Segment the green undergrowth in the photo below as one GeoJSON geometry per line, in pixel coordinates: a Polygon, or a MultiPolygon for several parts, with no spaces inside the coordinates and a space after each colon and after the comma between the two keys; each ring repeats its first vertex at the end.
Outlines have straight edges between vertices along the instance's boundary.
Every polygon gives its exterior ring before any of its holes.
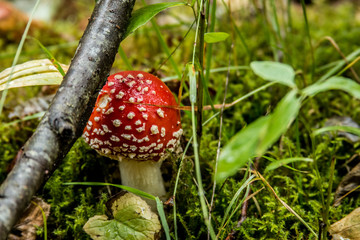
{"type": "MultiPolygon", "coordinates": [[[[243,185],[250,165],[258,170],[280,198],[285,202],[318,234],[326,217],[331,225],[359,206],[360,200],[355,194],[345,198],[337,208],[332,206],[335,191],[343,176],[359,161],[358,156],[351,160],[356,154],[360,154],[360,145],[340,136],[323,135],[313,136],[313,129],[322,127],[327,119],[336,116],[350,117],[356,122],[360,122],[360,102],[344,92],[329,91],[305,100],[297,118],[284,135],[261,157],[253,159],[233,176],[216,185],[212,213],[212,225],[219,239],[224,239],[232,232],[236,232],[235,239],[316,239],[309,229],[276,199],[273,192],[257,177],[248,189],[244,189],[230,211],[231,218],[224,219],[224,215],[232,199],[243,185]],[[313,162],[298,161],[270,171],[264,171],[272,159],[278,160],[294,157],[312,158],[313,162]],[[250,190],[256,195],[249,202],[245,220],[238,226],[241,215],[241,205],[245,192],[250,190]],[[331,163],[336,158],[334,175],[330,175],[331,163]],[[330,178],[333,182],[329,196],[330,178]],[[330,199],[329,210],[325,206],[330,199]]],[[[260,9],[254,9],[250,12],[240,10],[236,25],[220,23],[230,22],[226,13],[218,17],[216,29],[231,34],[229,39],[214,46],[211,68],[228,67],[229,57],[232,66],[249,66],[250,60],[274,60],[277,53],[279,60],[292,66],[297,72],[295,81],[301,89],[317,80],[331,68],[327,65],[341,59],[340,53],[324,37],[329,36],[336,42],[344,55],[348,55],[360,47],[360,24],[355,12],[356,4],[346,1],[335,6],[325,3],[307,7],[314,50],[315,63],[312,60],[300,5],[292,5],[292,25],[287,25],[280,17],[280,26],[289,32],[282,33],[283,39],[277,39],[265,21],[260,9]],[[246,52],[235,27],[241,31],[252,56],[246,52]],[[311,76],[312,63],[315,67],[315,74],[311,76]],[[231,42],[235,47],[230,50],[231,42]]],[[[101,156],[79,139],[51,177],[37,195],[52,206],[47,224],[49,239],[90,239],[82,229],[87,220],[95,215],[108,214],[106,202],[120,190],[112,187],[63,185],[68,182],[100,182],[121,184],[117,162],[101,156]]],[[[208,234],[203,218],[196,179],[194,150],[191,145],[182,161],[182,155],[173,155],[163,163],[162,169],[169,197],[174,190],[177,172],[181,171],[175,199],[176,203],[176,229],[174,222],[173,205],[164,205],[171,237],[175,239],[175,230],[179,239],[206,239],[208,234]]],[[[221,140],[221,147],[225,146],[235,134],[255,120],[272,112],[289,90],[284,85],[275,84],[224,110],[221,140]]],[[[151,24],[147,24],[123,42],[122,46],[133,68],[157,73],[161,77],[175,76],[176,72],[169,60],[165,62],[168,57],[158,40],[156,32],[151,24]]],[[[211,202],[219,136],[219,115],[208,122],[203,128],[199,155],[203,186],[207,201],[211,202]]],[[[37,121],[33,120],[0,127],[0,181],[4,180],[17,153],[35,129],[37,121]]],[[[189,17],[167,25],[158,24],[167,44],[171,51],[181,44],[172,57],[181,72],[186,64],[191,59],[195,30],[184,38],[193,18],[189,17]]],[[[266,84],[249,69],[229,71],[226,102],[230,103],[266,84]]],[[[70,41],[45,35],[41,41],[61,63],[68,64],[75,50],[79,35],[75,29],[81,29],[80,16],[79,23],[69,30],[75,43],[65,45],[70,41]]],[[[43,91],[39,86],[9,91],[4,113],[1,117],[3,122],[10,122],[6,115],[17,105],[43,91]]],[[[226,71],[211,74],[208,86],[210,97],[215,104],[223,103],[226,75],[226,71]]],[[[0,54],[0,71],[11,65],[11,58],[16,50],[17,43],[1,40],[0,45],[4,50],[0,54]]],[[[27,40],[20,61],[46,58],[34,41],[27,40]]],[[[191,113],[182,111],[183,138],[182,143],[183,150],[192,137],[191,113]]],[[[117,55],[112,71],[127,70],[126,63],[117,55]]],[[[65,31],[69,26],[69,19],[61,19],[55,31],[65,31]]],[[[179,89],[179,82],[171,81],[167,83],[176,94],[179,89]]],[[[204,120],[211,118],[218,110],[204,110],[204,120]]],[[[182,105],[190,105],[188,91],[184,89],[182,105]]],[[[87,15],[89,6],[79,5],[84,8],[79,14],[87,15]]],[[[353,74],[348,70],[341,75],[354,79],[353,74]]],[[[177,10],[170,9],[168,16],[177,16],[177,10]]],[[[359,72],[359,64],[354,64],[354,70],[359,72]]]]}

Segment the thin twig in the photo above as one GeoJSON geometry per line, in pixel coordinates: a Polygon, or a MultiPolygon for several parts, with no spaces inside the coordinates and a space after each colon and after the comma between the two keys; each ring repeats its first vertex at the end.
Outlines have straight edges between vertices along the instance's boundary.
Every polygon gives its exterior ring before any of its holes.
{"type": "MultiPolygon", "coordinates": [[[[222,105],[220,111],[220,115],[219,134],[218,143],[216,159],[215,163],[214,176],[216,176],[217,172],[218,163],[220,155],[221,141],[222,132],[223,118],[223,114],[225,107],[227,93],[229,81],[230,72],[229,68],[226,77],[224,91],[224,96],[222,105]]],[[[211,215],[214,203],[214,199],[217,181],[216,183],[216,179],[214,179],[212,193],[209,210],[209,220],[211,223],[211,219],[212,215],[211,215]]],[[[231,63],[231,60],[234,44],[232,43],[230,48],[228,62],[229,67],[231,63]]],[[[208,232],[208,239],[210,239],[210,232],[208,232]]]]}
{"type": "MultiPolygon", "coordinates": [[[[348,66],[349,64],[349,63],[346,58],[346,56],[345,56],[336,42],[333,38],[329,36],[325,36],[320,42],[320,43],[324,40],[326,40],[330,42],[331,44],[340,55],[343,59],[348,66]]],[[[357,82],[360,82],[360,78],[359,77],[353,68],[350,65],[350,69],[353,75],[357,82]]]]}
{"type": "Polygon", "coordinates": [[[70,66],[49,109],[39,124],[34,134],[25,144],[22,155],[17,163],[0,187],[0,240],[5,240],[11,228],[21,216],[22,212],[26,208],[37,191],[51,175],[77,139],[81,135],[93,108],[99,90],[104,84],[111,68],[118,48],[127,28],[135,0],[104,0],[98,1],[70,66]]]}

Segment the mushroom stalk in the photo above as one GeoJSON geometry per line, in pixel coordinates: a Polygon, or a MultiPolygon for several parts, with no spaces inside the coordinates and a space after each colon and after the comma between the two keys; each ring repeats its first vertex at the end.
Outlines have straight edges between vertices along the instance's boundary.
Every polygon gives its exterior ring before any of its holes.
{"type": "Polygon", "coordinates": [[[161,168],[162,161],[155,162],[153,161],[137,161],[132,159],[130,160],[124,159],[119,163],[120,169],[121,179],[122,185],[123,185],[135,188],[153,195],[159,197],[164,197],[166,193],[162,176],[160,168],[161,168]]]}

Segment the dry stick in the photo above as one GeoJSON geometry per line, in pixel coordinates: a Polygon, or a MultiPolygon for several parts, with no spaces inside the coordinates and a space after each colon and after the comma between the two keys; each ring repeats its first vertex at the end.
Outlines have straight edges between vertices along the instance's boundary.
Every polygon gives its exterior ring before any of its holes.
{"type": "Polygon", "coordinates": [[[43,118],[32,137],[27,142],[23,150],[23,154],[0,188],[0,240],[4,240],[12,227],[21,216],[23,211],[29,203],[32,197],[53,172],[81,134],[94,105],[98,92],[104,84],[113,63],[117,50],[127,28],[135,0],[98,0],[88,25],[80,42],[69,69],[48,111],[43,118]]]}

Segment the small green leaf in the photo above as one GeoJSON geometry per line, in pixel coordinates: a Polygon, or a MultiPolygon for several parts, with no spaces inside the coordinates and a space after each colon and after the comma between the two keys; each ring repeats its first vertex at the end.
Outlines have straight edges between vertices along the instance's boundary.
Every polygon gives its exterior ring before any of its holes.
{"type": "Polygon", "coordinates": [[[278,160],[276,160],[271,163],[265,168],[265,172],[271,171],[288,164],[291,163],[295,162],[300,161],[312,162],[314,160],[310,158],[297,157],[295,158],[289,158],[278,160]]]}
{"type": "Polygon", "coordinates": [[[293,90],[284,97],[277,106],[272,114],[258,119],[236,134],[223,149],[220,155],[218,167],[218,171],[216,177],[218,181],[222,181],[227,177],[237,172],[239,168],[243,167],[252,157],[264,154],[268,147],[269,147],[277,141],[281,135],[285,133],[288,128],[297,115],[301,105],[300,99],[296,96],[297,91],[293,90]]]}
{"type": "Polygon", "coordinates": [[[139,197],[131,193],[127,193],[113,202],[111,208],[114,219],[108,221],[108,217],[104,215],[98,215],[90,218],[84,226],[85,232],[90,235],[91,238],[101,240],[120,240],[135,239],[142,240],[155,239],[155,236],[160,232],[161,228],[160,222],[157,215],[153,213],[147,203],[139,197]]]}
{"type": "Polygon", "coordinates": [[[206,43],[215,43],[219,42],[224,41],[229,37],[229,34],[224,32],[208,32],[210,33],[205,33],[204,38],[204,39],[206,43]]]}
{"type": "Polygon", "coordinates": [[[125,38],[129,35],[152,19],[152,18],[160,12],[168,8],[177,6],[186,5],[186,3],[182,2],[168,2],[164,3],[160,3],[149,5],[148,5],[133,12],[124,38],[125,38]]]}
{"type": "Polygon", "coordinates": [[[274,81],[288,86],[292,88],[296,88],[296,85],[294,80],[295,76],[295,73],[292,67],[286,64],[281,63],[277,62],[265,61],[253,61],[255,62],[251,62],[250,66],[254,73],[265,80],[270,81],[274,81]]]}
{"type": "Polygon", "coordinates": [[[360,84],[359,84],[352,80],[348,78],[342,77],[332,77],[325,81],[313,84],[303,89],[303,93],[308,96],[313,96],[321,92],[327,91],[330,90],[341,90],[346,92],[350,94],[354,97],[360,99],[360,84]]]}

